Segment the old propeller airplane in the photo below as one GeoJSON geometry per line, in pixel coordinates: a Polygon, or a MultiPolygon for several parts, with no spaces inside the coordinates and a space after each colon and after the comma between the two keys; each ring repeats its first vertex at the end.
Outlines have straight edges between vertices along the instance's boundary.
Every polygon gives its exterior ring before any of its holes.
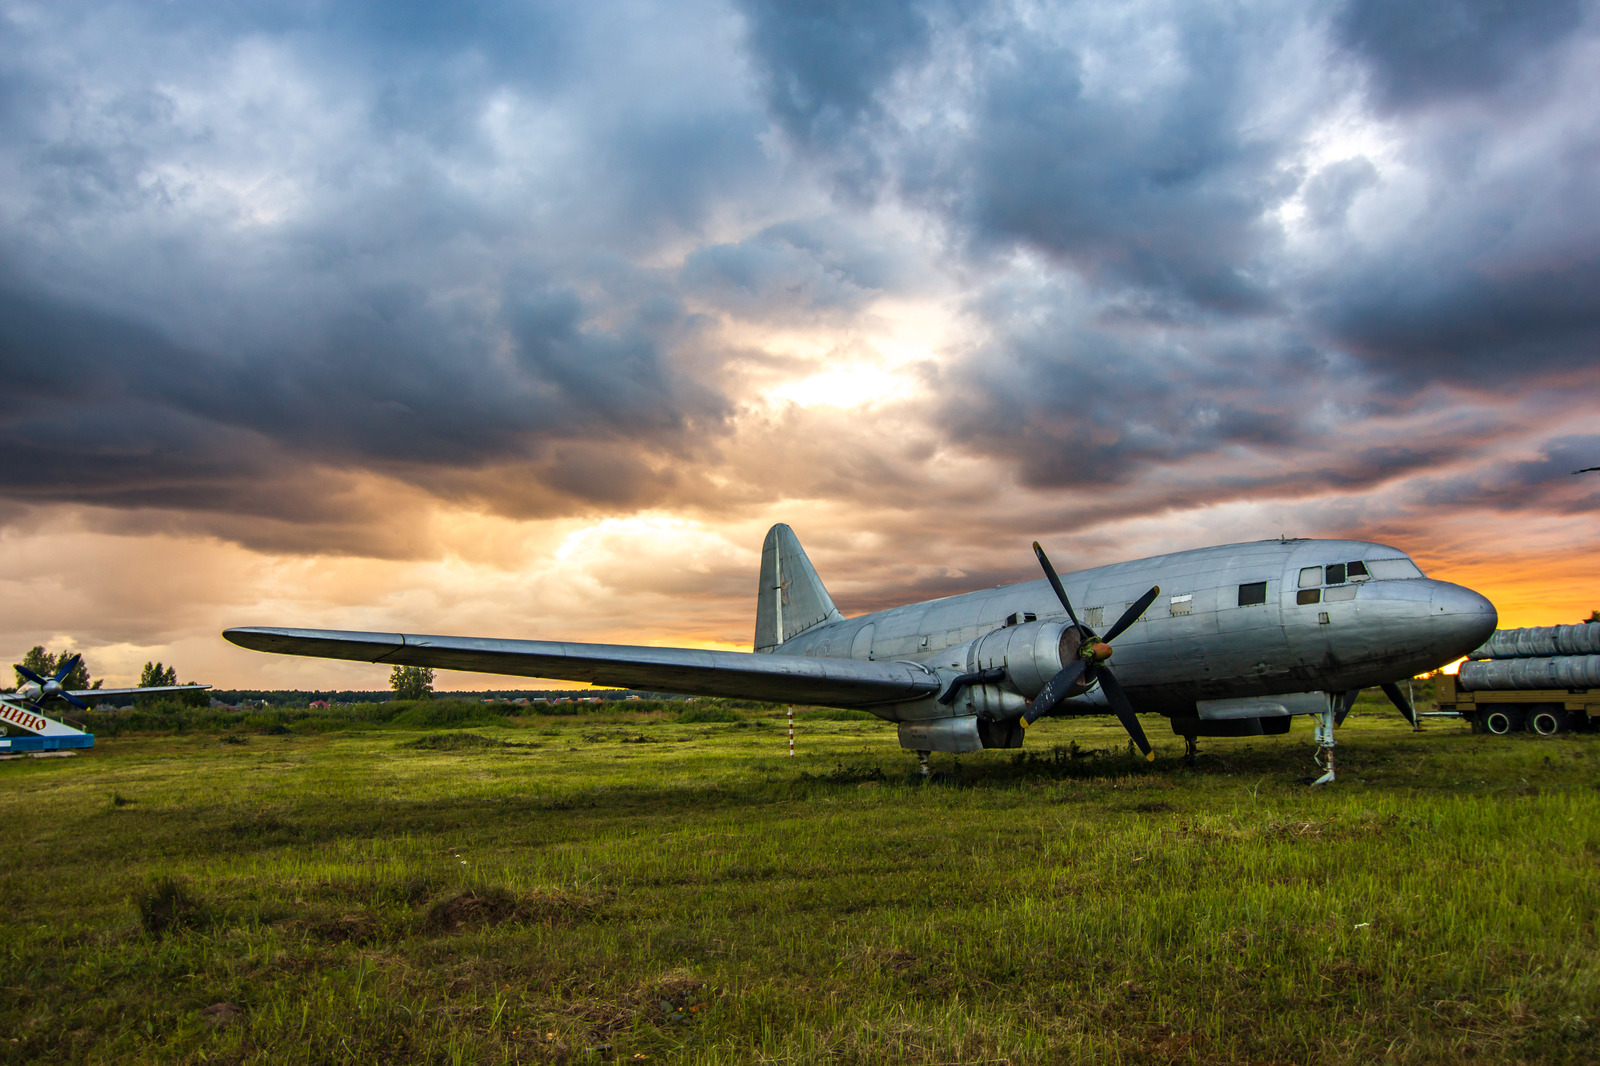
{"type": "Polygon", "coordinates": [[[81,710],[88,710],[88,700],[96,700],[114,696],[148,696],[160,693],[206,691],[212,686],[195,684],[114,689],[96,688],[72,690],[64,688],[64,681],[80,663],[82,657],[74,655],[60,663],[53,677],[45,678],[24,665],[16,664],[13,668],[25,681],[12,693],[0,692],[0,700],[23,702],[35,710],[42,710],[47,701],[59,699],[81,710]]]}
{"type": "Polygon", "coordinates": [[[20,663],[13,667],[24,682],[11,692],[0,692],[0,725],[16,726],[37,736],[20,740],[0,738],[0,751],[6,752],[85,747],[93,746],[93,736],[81,729],[44,715],[48,702],[60,700],[82,710],[88,710],[90,700],[136,695],[142,697],[160,693],[205,691],[210,685],[157,686],[140,688],[109,689],[103,688],[67,689],[64,682],[81,661],[81,656],[73,655],[60,662],[53,677],[44,677],[20,663]]]}
{"type": "Polygon", "coordinates": [[[258,627],[229,628],[223,636],[239,646],[267,652],[588,682],[619,687],[864,709],[898,725],[901,746],[918,752],[926,774],[928,753],[1021,747],[1027,727],[1045,716],[1114,713],[1147,758],[1154,756],[1136,713],[1161,713],[1193,754],[1196,738],[1283,734],[1296,714],[1314,715],[1324,782],[1333,780],[1333,732],[1362,688],[1379,684],[1409,720],[1414,712],[1395,682],[1456,660],[1486,640],[1498,622],[1494,605],[1468,588],[1428,578],[1403,552],[1380,544],[1341,540],[1282,539],[1190,550],[1058,576],[1042,548],[1033,546],[1046,578],[850,617],[842,616],[788,525],[771,528],[762,549],[753,652],[258,627]],[[1109,668],[1116,641],[1116,673],[1109,668]]]}

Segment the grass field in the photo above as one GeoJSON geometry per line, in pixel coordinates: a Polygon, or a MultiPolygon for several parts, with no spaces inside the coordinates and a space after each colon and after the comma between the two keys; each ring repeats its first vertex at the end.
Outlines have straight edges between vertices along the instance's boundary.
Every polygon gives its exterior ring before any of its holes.
{"type": "Polygon", "coordinates": [[[1152,767],[1127,758],[1125,737],[1111,720],[1046,721],[1031,731],[1027,751],[935,758],[939,779],[922,786],[889,725],[800,717],[799,758],[787,759],[783,719],[745,711],[736,721],[685,723],[664,712],[519,719],[466,732],[393,728],[313,733],[210,732],[110,737],[85,757],[0,762],[0,1061],[1045,1063],[1594,1062],[1600,1055],[1600,736],[1481,738],[1452,723],[1418,734],[1364,702],[1341,732],[1339,783],[1314,791],[1295,782],[1314,771],[1306,722],[1287,737],[1209,741],[1194,769],[1180,764],[1181,742],[1147,719],[1161,759],[1152,767]]]}

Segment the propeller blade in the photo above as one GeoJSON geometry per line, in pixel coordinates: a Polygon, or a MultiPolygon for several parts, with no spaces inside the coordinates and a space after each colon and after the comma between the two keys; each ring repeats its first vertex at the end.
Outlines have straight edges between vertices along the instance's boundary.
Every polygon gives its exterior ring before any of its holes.
{"type": "Polygon", "coordinates": [[[1082,629],[1092,637],[1093,633],[1080,623],[1078,619],[1056,572],[1039,543],[1035,541],[1032,546],[1053,590],[1065,608],[1074,625],[1082,629]]]}
{"type": "Polygon", "coordinates": [[[1160,586],[1154,586],[1133,603],[1127,609],[1102,639],[1106,644],[1112,642],[1146,611],[1160,593],[1160,586]]]}
{"type": "Polygon", "coordinates": [[[1382,687],[1385,694],[1400,711],[1405,719],[1415,728],[1417,722],[1415,712],[1406,696],[1399,688],[1396,683],[1385,683],[1382,687]]]}
{"type": "Polygon", "coordinates": [[[76,668],[81,659],[81,655],[75,654],[69,659],[59,665],[54,679],[58,684],[62,682],[71,671],[76,668]]]}
{"type": "Polygon", "coordinates": [[[33,682],[42,686],[46,683],[45,679],[26,667],[18,664],[13,668],[27,680],[33,682]]]}
{"type": "Polygon", "coordinates": [[[1334,722],[1335,727],[1340,726],[1352,708],[1359,695],[1359,689],[1352,689],[1343,693],[1335,713],[1334,722]]]}
{"type": "Polygon", "coordinates": [[[1124,691],[1109,670],[1103,667],[1097,667],[1094,674],[1106,696],[1116,716],[1148,761],[1153,762],[1155,758],[1152,748],[1124,691]]]}
{"type": "Polygon", "coordinates": [[[1079,679],[1084,672],[1087,665],[1081,658],[1068,664],[1048,681],[1031,703],[1020,721],[1024,728],[1051,711],[1061,702],[1067,692],[1079,679]]]}
{"type": "Polygon", "coordinates": [[[73,706],[81,710],[90,710],[89,704],[76,696],[69,692],[61,692],[59,695],[73,706]]]}

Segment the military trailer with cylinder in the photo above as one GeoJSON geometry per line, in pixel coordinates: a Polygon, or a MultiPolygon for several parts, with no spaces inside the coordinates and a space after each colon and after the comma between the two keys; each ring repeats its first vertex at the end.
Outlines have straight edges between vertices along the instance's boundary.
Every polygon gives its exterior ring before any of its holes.
{"type": "Polygon", "coordinates": [[[1524,731],[1546,736],[1568,731],[1590,729],[1600,716],[1600,624],[1586,624],[1501,630],[1468,656],[1457,676],[1443,675],[1438,678],[1438,710],[1468,719],[1476,732],[1504,735],[1524,731]]]}

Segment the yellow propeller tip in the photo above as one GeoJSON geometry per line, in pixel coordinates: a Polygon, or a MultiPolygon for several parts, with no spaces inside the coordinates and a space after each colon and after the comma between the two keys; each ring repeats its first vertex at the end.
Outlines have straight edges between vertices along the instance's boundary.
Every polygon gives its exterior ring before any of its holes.
{"type": "Polygon", "coordinates": [[[1022,728],[1026,729],[1029,725],[1028,720],[1024,717],[1019,719],[1019,722],[1022,728]]]}
{"type": "Polygon", "coordinates": [[[1155,594],[1160,595],[1161,590],[1159,585],[1154,587],[1155,594]]]}
{"type": "Polygon", "coordinates": [[[1146,757],[1147,762],[1154,762],[1156,757],[1152,750],[1146,757]]]}

